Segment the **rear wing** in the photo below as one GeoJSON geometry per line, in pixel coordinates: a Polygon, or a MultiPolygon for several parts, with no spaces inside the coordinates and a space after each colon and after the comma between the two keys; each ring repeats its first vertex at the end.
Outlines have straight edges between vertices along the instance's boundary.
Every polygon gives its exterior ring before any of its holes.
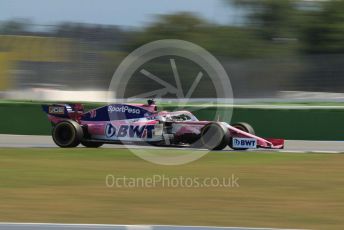
{"type": "Polygon", "coordinates": [[[42,108],[44,112],[48,114],[49,117],[53,117],[67,119],[71,119],[77,121],[79,121],[81,117],[84,112],[84,108],[82,104],[51,104],[49,105],[42,105],[42,108]]]}

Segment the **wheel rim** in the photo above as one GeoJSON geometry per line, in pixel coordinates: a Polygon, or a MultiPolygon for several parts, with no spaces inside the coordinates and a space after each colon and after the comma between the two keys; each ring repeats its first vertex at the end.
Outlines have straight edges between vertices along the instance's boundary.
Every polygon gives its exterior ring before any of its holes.
{"type": "Polygon", "coordinates": [[[61,124],[56,128],[55,133],[55,138],[57,142],[61,145],[66,146],[72,143],[75,135],[75,131],[74,130],[70,125],[66,124],[61,124]]]}

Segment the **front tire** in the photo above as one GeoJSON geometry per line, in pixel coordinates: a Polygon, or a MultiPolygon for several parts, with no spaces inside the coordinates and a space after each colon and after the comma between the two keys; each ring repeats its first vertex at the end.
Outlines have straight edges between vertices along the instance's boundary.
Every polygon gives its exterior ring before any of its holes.
{"type": "MultiPolygon", "coordinates": [[[[250,124],[244,122],[240,122],[238,123],[237,123],[230,125],[238,129],[251,134],[255,135],[255,132],[253,128],[250,124]]],[[[247,150],[247,148],[237,148],[233,147],[233,137],[231,137],[228,145],[231,149],[236,150],[247,150]]]]}
{"type": "Polygon", "coordinates": [[[66,121],[62,121],[56,124],[53,129],[52,132],[52,137],[56,145],[60,147],[65,148],[77,147],[80,143],[80,142],[83,137],[83,131],[81,127],[77,122],[70,120],[66,121]]]}
{"type": "Polygon", "coordinates": [[[205,148],[209,150],[221,150],[225,148],[228,144],[230,135],[228,130],[225,126],[220,123],[210,123],[205,126],[202,130],[200,138],[198,142],[200,142],[203,148],[205,148]]]}
{"type": "Polygon", "coordinates": [[[230,125],[238,129],[254,135],[255,135],[255,131],[251,125],[247,123],[243,122],[240,122],[230,125]]]}

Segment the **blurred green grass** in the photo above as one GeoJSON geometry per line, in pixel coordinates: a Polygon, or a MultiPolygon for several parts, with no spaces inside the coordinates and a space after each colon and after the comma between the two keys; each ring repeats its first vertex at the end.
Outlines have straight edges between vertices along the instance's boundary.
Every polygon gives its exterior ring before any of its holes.
{"type": "MultiPolygon", "coordinates": [[[[0,152],[0,221],[42,222],[90,223],[139,224],[166,224],[269,227],[321,229],[342,229],[344,209],[344,154],[318,154],[259,152],[212,152],[201,159],[192,163],[180,166],[162,166],[152,164],[140,159],[125,149],[87,149],[83,148],[69,149],[47,148],[24,149],[2,148],[0,152]],[[168,177],[230,177],[233,173],[238,179],[239,187],[229,188],[219,187],[197,188],[170,188],[158,186],[151,188],[126,188],[106,187],[105,180],[107,174],[116,176],[137,177],[152,177],[156,175],[164,175],[168,177]]],[[[163,154],[179,150],[150,150],[157,154],[163,154]]]]}

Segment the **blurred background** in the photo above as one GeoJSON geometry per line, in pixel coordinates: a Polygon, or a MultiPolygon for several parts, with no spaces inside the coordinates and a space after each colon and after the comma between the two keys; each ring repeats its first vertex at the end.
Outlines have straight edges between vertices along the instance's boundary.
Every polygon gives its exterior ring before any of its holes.
{"type": "MultiPolygon", "coordinates": [[[[142,45],[158,39],[180,39],[192,42],[208,50],[222,63],[230,77],[235,98],[250,100],[258,99],[275,100],[331,100],[344,101],[344,1],[338,0],[194,0],[183,1],[153,0],[137,1],[131,0],[121,1],[101,0],[97,1],[67,0],[54,1],[34,0],[26,1],[12,0],[0,0],[0,98],[5,99],[106,101],[106,93],[113,74],[119,64],[130,52],[142,45]]],[[[208,97],[206,87],[202,88],[194,97],[208,97]]],[[[147,91],[147,84],[138,84],[132,88],[140,92],[142,86],[147,91]]],[[[187,80],[195,75],[183,75],[183,80],[187,80]]],[[[159,75],[159,68],[155,68],[155,74],[159,75]]]]}

